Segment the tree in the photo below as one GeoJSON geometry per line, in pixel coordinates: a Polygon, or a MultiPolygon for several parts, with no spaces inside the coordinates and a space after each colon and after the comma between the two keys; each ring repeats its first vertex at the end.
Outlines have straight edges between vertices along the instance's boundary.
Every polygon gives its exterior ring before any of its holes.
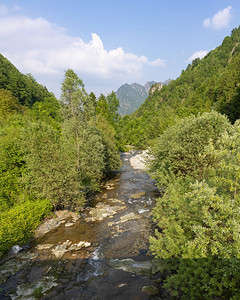
{"type": "Polygon", "coordinates": [[[239,212],[240,198],[240,127],[238,121],[233,127],[226,118],[215,112],[212,112],[183,120],[167,130],[156,144],[158,151],[153,164],[159,186],[165,185],[164,195],[159,198],[153,212],[153,217],[156,224],[155,236],[150,237],[150,247],[153,253],[162,263],[164,258],[167,275],[164,286],[176,299],[238,299],[240,294],[239,287],[240,278],[239,274],[240,266],[239,260],[240,242],[239,230],[240,216],[239,212]]]}
{"type": "Polygon", "coordinates": [[[97,108],[96,109],[98,114],[104,116],[107,121],[114,127],[116,127],[116,125],[118,122],[120,118],[119,114],[118,113],[119,104],[119,100],[117,99],[116,94],[112,91],[111,95],[110,93],[106,98],[102,93],[98,99],[97,106],[97,108]]]}
{"type": "Polygon", "coordinates": [[[157,179],[158,183],[161,188],[166,185],[177,177],[183,177],[190,176],[200,181],[204,178],[206,169],[214,162],[213,158],[206,153],[205,147],[208,146],[210,141],[215,142],[225,130],[231,130],[231,124],[225,116],[213,111],[213,112],[195,116],[193,115],[187,118],[178,121],[176,124],[169,128],[157,139],[153,148],[153,154],[155,158],[152,162],[150,168],[153,177],[157,179]]]}
{"type": "Polygon", "coordinates": [[[22,108],[17,98],[13,96],[11,92],[7,90],[1,89],[0,90],[0,121],[2,121],[6,120],[6,118],[14,113],[21,111],[22,108]]]}
{"type": "Polygon", "coordinates": [[[63,147],[59,132],[47,124],[41,121],[38,121],[33,123],[29,123],[24,133],[25,153],[26,171],[24,174],[23,181],[29,194],[33,196],[37,199],[49,199],[54,207],[55,208],[73,208],[82,206],[85,201],[83,189],[76,166],[69,152],[63,147]]]}
{"type": "Polygon", "coordinates": [[[75,160],[78,173],[78,179],[81,183],[84,194],[98,190],[100,182],[103,176],[106,165],[104,157],[104,145],[102,136],[96,124],[96,100],[94,94],[87,95],[82,82],[72,70],[68,70],[65,75],[65,79],[62,88],[62,99],[65,111],[65,118],[62,127],[62,144],[65,152],[69,154],[69,159],[75,160]]]}
{"type": "Polygon", "coordinates": [[[76,163],[78,171],[80,171],[80,153],[79,128],[79,124],[78,120],[81,114],[81,110],[83,109],[84,104],[86,101],[87,94],[84,88],[83,82],[79,79],[77,75],[72,69],[68,69],[65,73],[65,78],[63,83],[62,84],[62,90],[61,99],[66,107],[67,111],[70,113],[69,118],[72,118],[73,122],[72,121],[73,127],[76,147],[77,159],[76,163]]]}
{"type": "Polygon", "coordinates": [[[120,115],[118,114],[119,102],[119,101],[116,96],[115,92],[112,91],[106,98],[106,99],[108,106],[109,110],[109,114],[108,118],[111,125],[115,127],[118,122],[120,118],[120,115]]]}

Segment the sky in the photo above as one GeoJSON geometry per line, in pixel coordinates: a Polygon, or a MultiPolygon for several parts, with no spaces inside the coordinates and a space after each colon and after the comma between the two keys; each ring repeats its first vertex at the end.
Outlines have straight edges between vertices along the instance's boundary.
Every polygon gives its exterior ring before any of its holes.
{"type": "Polygon", "coordinates": [[[147,81],[163,82],[168,79],[176,79],[192,60],[198,57],[202,58],[210,51],[220,45],[225,37],[231,34],[232,29],[240,26],[240,0],[234,0],[138,0],[0,0],[0,53],[8,59],[24,74],[31,73],[36,80],[45,86],[59,98],[61,91],[61,85],[64,79],[65,71],[70,68],[74,70],[84,83],[87,92],[93,92],[98,96],[102,93],[106,95],[112,91],[116,91],[122,84],[136,82],[144,85],[147,81]]]}

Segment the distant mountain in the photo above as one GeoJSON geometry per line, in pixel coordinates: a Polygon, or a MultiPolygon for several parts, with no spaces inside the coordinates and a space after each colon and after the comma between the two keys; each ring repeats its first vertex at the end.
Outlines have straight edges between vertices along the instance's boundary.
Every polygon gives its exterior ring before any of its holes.
{"type": "Polygon", "coordinates": [[[150,81],[148,82],[144,85],[145,89],[147,92],[148,94],[152,86],[153,85],[157,83],[154,81],[150,81]]]}
{"type": "MultiPolygon", "coordinates": [[[[119,110],[120,115],[124,115],[133,113],[145,100],[148,96],[150,90],[153,85],[158,84],[154,81],[149,81],[143,86],[137,83],[134,83],[130,85],[126,83],[126,84],[123,85],[117,90],[116,95],[119,100],[120,105],[119,110]]],[[[165,81],[167,82],[161,83],[162,85],[166,84],[170,81],[165,81]]]]}

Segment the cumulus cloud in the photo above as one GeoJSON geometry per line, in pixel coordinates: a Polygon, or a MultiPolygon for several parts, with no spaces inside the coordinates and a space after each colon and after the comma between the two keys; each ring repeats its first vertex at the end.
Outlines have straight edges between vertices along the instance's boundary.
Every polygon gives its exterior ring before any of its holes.
{"type": "Polygon", "coordinates": [[[217,30],[228,27],[229,24],[232,16],[231,13],[232,8],[233,7],[229,6],[228,7],[222,10],[219,10],[211,19],[210,17],[205,19],[203,22],[203,26],[207,28],[211,28],[217,30]]]}
{"type": "Polygon", "coordinates": [[[187,62],[191,62],[195,59],[198,58],[202,59],[203,57],[207,55],[208,51],[206,50],[202,50],[195,52],[187,61],[187,62]]]}
{"type": "Polygon", "coordinates": [[[75,37],[68,35],[64,29],[53,24],[42,18],[33,19],[22,16],[10,16],[6,7],[0,7],[0,14],[3,14],[0,18],[0,52],[19,68],[23,72],[35,74],[57,74],[61,73],[68,68],[72,68],[77,72],[85,74],[107,78],[111,78],[114,76],[123,76],[135,74],[142,74],[144,65],[148,65],[154,67],[161,67],[166,64],[162,59],[158,58],[152,61],[146,57],[127,52],[120,47],[107,51],[99,35],[92,33],[90,41],[86,42],[79,37],[75,37]]]}

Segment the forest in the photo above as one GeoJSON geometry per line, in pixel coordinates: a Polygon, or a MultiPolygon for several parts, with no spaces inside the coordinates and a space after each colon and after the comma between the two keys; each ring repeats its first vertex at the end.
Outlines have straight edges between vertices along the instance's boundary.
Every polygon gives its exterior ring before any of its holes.
{"type": "Polygon", "coordinates": [[[37,83],[31,75],[23,75],[10,63],[4,57],[0,57],[1,74],[0,89],[1,104],[0,109],[0,202],[0,255],[4,254],[12,245],[25,243],[31,237],[34,229],[38,226],[42,219],[54,209],[70,209],[79,210],[85,206],[90,196],[99,191],[102,180],[118,169],[121,163],[117,145],[115,127],[118,117],[118,100],[113,92],[106,97],[101,95],[98,102],[93,92],[89,96],[85,91],[83,83],[71,69],[67,70],[62,85],[62,92],[60,102],[45,88],[37,83]]]}
{"type": "Polygon", "coordinates": [[[177,79],[150,95],[137,111],[121,118],[118,113],[119,102],[114,92],[105,97],[102,93],[98,99],[93,93],[87,94],[82,81],[71,68],[67,70],[63,79],[60,101],[44,87],[38,84],[31,74],[23,75],[4,57],[0,55],[0,237],[0,256],[4,255],[13,245],[27,242],[40,222],[54,210],[63,209],[80,210],[87,206],[91,195],[100,190],[102,181],[121,168],[120,151],[124,151],[124,145],[132,145],[141,149],[149,149],[148,172],[155,181],[161,195],[157,200],[152,215],[155,231],[149,239],[151,253],[156,259],[159,270],[159,284],[169,299],[240,299],[240,234],[239,230],[240,218],[240,80],[240,27],[233,30],[230,36],[225,38],[222,44],[202,59],[195,59],[177,79]]]}

